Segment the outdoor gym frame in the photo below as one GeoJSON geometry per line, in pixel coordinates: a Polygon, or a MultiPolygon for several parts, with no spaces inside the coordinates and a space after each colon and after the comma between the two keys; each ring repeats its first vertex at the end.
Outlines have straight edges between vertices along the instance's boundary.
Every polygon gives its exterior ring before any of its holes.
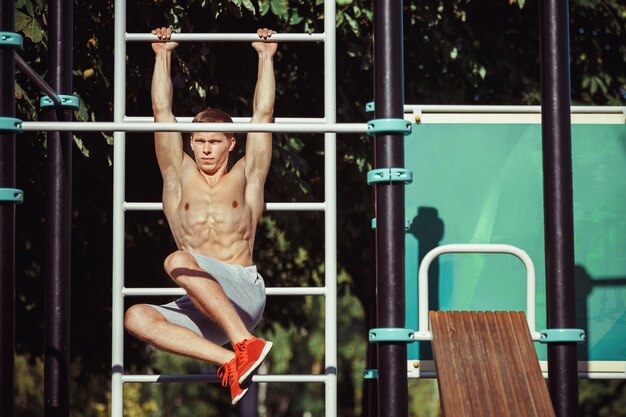
{"type": "MultiPolygon", "coordinates": [[[[541,3],[541,84],[546,256],[548,319],[548,328],[573,328],[575,319],[571,148],[568,6],[567,0],[546,0],[541,3]]],[[[48,150],[49,187],[46,274],[45,416],[69,416],[69,321],[71,174],[71,131],[170,131],[191,132],[198,128],[185,123],[156,125],[144,122],[125,122],[125,106],[115,105],[114,122],[71,123],[71,111],[54,109],[47,111],[49,122],[23,122],[23,131],[50,131],[48,150]]],[[[379,183],[375,190],[377,226],[376,233],[376,271],[378,291],[378,327],[400,328],[404,323],[404,223],[404,187],[398,183],[379,183]]],[[[377,0],[375,6],[375,114],[377,119],[403,119],[403,58],[402,1],[377,0]]],[[[0,391],[0,409],[10,417],[14,412],[15,208],[13,203],[0,202],[0,373],[2,377],[0,391]]],[[[378,415],[407,416],[406,344],[378,343],[378,415]]],[[[50,0],[50,87],[61,94],[72,94],[72,0],[50,0]]],[[[548,345],[550,390],[557,417],[576,416],[578,397],[575,343],[565,342],[548,345]]],[[[336,124],[334,118],[335,95],[325,94],[325,99],[333,108],[332,116],[326,115],[322,123],[261,125],[255,124],[214,125],[211,130],[240,132],[365,133],[369,130],[368,124],[336,124]]],[[[15,116],[14,80],[15,76],[15,56],[12,48],[0,47],[0,116],[15,116]]],[[[382,132],[374,135],[375,168],[401,168],[405,160],[401,134],[382,132]]],[[[13,188],[15,184],[15,133],[0,132],[0,187],[13,188]]],[[[176,41],[256,41],[255,35],[188,35],[173,36],[176,41]]],[[[15,2],[4,1],[0,7],[0,31],[14,32],[15,2]]],[[[334,48],[334,31],[318,35],[276,34],[276,41],[330,41],[334,48]]],[[[148,34],[125,34],[124,39],[130,42],[151,40],[148,34]]],[[[116,78],[115,91],[123,93],[124,86],[116,78]]],[[[116,19],[116,34],[125,19],[123,12],[123,19],[116,19]]],[[[328,352],[332,363],[336,363],[336,352],[328,352]]],[[[116,75],[123,69],[116,59],[116,75]]],[[[114,228],[124,228],[116,219],[114,228]]],[[[334,1],[331,5],[329,9],[334,17],[334,1]]],[[[324,76],[334,77],[334,65],[331,73],[324,76]]],[[[118,53],[126,53],[123,45],[118,53]]],[[[113,197],[121,205],[120,196],[113,197]]],[[[334,263],[326,267],[336,268],[334,263]]]]}

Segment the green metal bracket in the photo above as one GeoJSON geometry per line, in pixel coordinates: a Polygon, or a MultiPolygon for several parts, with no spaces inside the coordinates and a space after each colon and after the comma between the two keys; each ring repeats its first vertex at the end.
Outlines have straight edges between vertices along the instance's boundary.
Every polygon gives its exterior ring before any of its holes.
{"type": "Polygon", "coordinates": [[[585,331],[581,329],[568,328],[570,329],[546,329],[539,331],[540,335],[539,343],[551,343],[568,342],[572,342],[581,343],[585,341],[585,331]]]}
{"type": "Polygon", "coordinates": [[[410,343],[414,342],[413,335],[415,331],[411,329],[397,328],[374,328],[369,331],[369,342],[375,343],[378,342],[403,342],[410,343]]]}
{"type": "Polygon", "coordinates": [[[0,202],[11,202],[19,204],[23,202],[23,197],[24,195],[22,190],[13,188],[0,188],[0,202]]]}
{"type": "Polygon", "coordinates": [[[374,112],[375,110],[375,102],[371,101],[373,102],[370,102],[366,103],[365,110],[367,112],[374,112]]]}
{"type": "Polygon", "coordinates": [[[9,132],[14,133],[22,133],[22,120],[14,118],[6,117],[0,117],[0,131],[5,133],[9,132]]]}
{"type": "MultiPolygon", "coordinates": [[[[372,218],[371,221],[371,226],[372,230],[375,230],[376,228],[377,223],[376,218],[372,218]]],[[[405,219],[405,230],[408,230],[410,227],[410,219],[406,218],[405,219]]]]}
{"type": "Polygon", "coordinates": [[[384,182],[384,183],[401,182],[406,184],[410,184],[413,178],[413,174],[410,169],[400,168],[382,168],[378,169],[370,170],[367,175],[367,181],[368,185],[384,182]]]}
{"type": "Polygon", "coordinates": [[[365,369],[363,373],[363,378],[366,379],[377,379],[378,377],[378,370],[376,369],[365,369]]]}
{"type": "MultiPolygon", "coordinates": [[[[78,97],[73,96],[69,95],[58,95],[57,97],[59,102],[61,103],[61,107],[65,107],[75,109],[73,110],[78,110],[80,105],[80,101],[78,97]]],[[[52,108],[57,107],[52,99],[48,96],[43,96],[40,100],[40,109],[48,108],[52,108]]]]}
{"type": "Polygon", "coordinates": [[[374,135],[384,133],[397,133],[405,135],[405,136],[411,134],[412,128],[412,123],[404,119],[387,118],[389,119],[374,119],[367,122],[367,135],[374,135]]]}
{"type": "Polygon", "coordinates": [[[0,46],[7,46],[22,49],[23,47],[23,38],[21,34],[10,32],[0,32],[0,46]]]}

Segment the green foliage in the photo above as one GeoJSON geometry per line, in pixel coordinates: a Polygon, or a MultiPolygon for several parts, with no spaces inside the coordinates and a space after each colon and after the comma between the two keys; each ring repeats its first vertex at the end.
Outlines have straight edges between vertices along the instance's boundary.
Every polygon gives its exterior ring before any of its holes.
{"type": "Polygon", "coordinates": [[[17,355],[15,358],[15,374],[17,377],[15,383],[15,403],[16,417],[31,417],[43,414],[43,360],[39,357],[32,357],[25,355],[17,355]]]}
{"type": "Polygon", "coordinates": [[[579,397],[580,407],[580,417],[621,417],[626,416],[626,381],[622,380],[582,380],[580,383],[579,397]]]}

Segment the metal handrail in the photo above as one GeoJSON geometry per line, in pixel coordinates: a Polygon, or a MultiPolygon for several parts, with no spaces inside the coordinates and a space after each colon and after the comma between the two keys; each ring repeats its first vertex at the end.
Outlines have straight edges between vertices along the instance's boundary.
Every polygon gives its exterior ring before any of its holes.
{"type": "Polygon", "coordinates": [[[414,335],[414,340],[424,341],[428,341],[432,340],[432,335],[429,329],[428,314],[428,272],[430,265],[434,259],[443,254],[450,253],[460,253],[509,254],[514,256],[521,260],[526,269],[527,293],[527,300],[526,317],[530,332],[533,340],[539,340],[540,335],[535,329],[535,319],[536,281],[534,264],[526,252],[512,245],[498,244],[450,244],[437,247],[428,252],[424,257],[420,265],[418,275],[418,302],[419,326],[418,330],[414,335]]]}

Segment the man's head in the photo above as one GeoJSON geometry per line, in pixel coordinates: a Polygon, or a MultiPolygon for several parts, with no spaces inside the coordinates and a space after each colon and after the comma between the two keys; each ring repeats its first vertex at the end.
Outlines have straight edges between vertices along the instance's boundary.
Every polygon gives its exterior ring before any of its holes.
{"type": "MultiPolygon", "coordinates": [[[[204,131],[191,133],[191,148],[194,154],[195,160],[199,168],[206,173],[213,173],[227,165],[229,153],[234,149],[235,141],[233,132],[213,132],[204,131]]],[[[221,110],[213,108],[207,108],[196,115],[192,122],[195,123],[233,123],[232,119],[228,114],[221,110]]]]}

